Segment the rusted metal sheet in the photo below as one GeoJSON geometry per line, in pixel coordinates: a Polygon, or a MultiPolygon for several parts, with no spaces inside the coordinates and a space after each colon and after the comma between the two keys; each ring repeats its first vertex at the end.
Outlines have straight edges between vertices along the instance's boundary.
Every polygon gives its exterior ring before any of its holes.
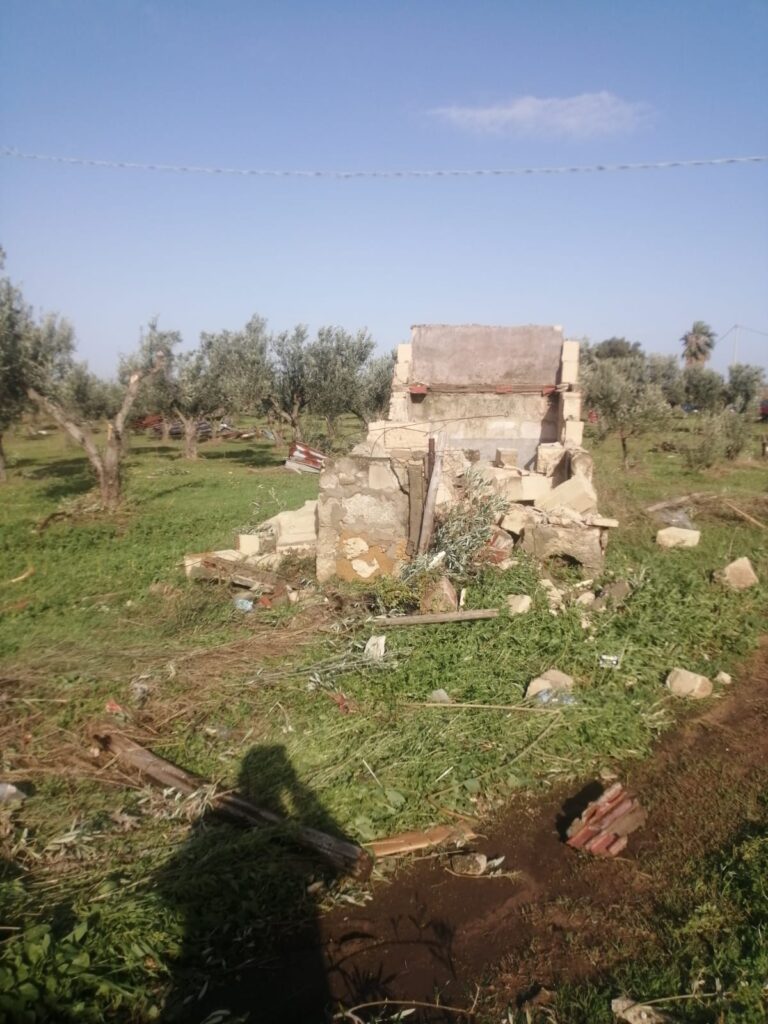
{"type": "Polygon", "coordinates": [[[314,472],[319,473],[324,467],[327,457],[321,452],[301,442],[295,442],[290,445],[288,458],[285,463],[285,467],[304,472],[314,472]]]}

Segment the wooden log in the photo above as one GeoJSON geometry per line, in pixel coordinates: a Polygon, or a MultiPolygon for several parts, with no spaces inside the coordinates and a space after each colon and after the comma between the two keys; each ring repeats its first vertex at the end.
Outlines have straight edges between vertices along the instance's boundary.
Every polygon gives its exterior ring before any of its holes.
{"type": "MultiPolygon", "coordinates": [[[[285,825],[290,836],[300,845],[321,855],[339,871],[365,880],[370,874],[372,863],[370,854],[352,842],[335,837],[315,829],[293,823],[266,809],[260,807],[248,798],[237,793],[224,793],[213,796],[212,806],[215,811],[250,826],[260,826],[266,823],[285,825]]],[[[143,777],[161,787],[174,789],[186,797],[207,784],[205,779],[190,773],[158,756],[113,728],[108,722],[94,727],[93,736],[101,750],[115,756],[122,764],[134,769],[143,777]]]]}
{"type": "Polygon", "coordinates": [[[761,529],[767,529],[766,525],[762,522],[753,517],[728,500],[724,500],[724,504],[732,511],[749,523],[761,529]]]}
{"type": "Polygon", "coordinates": [[[400,616],[380,616],[373,619],[374,623],[379,626],[412,626],[451,623],[494,619],[499,616],[499,609],[480,609],[475,610],[428,614],[423,614],[400,616]]]}
{"type": "Polygon", "coordinates": [[[450,825],[437,826],[421,831],[411,831],[395,835],[386,839],[377,840],[367,844],[367,848],[378,858],[401,855],[438,846],[451,845],[460,846],[477,837],[475,833],[468,824],[450,825]]]}

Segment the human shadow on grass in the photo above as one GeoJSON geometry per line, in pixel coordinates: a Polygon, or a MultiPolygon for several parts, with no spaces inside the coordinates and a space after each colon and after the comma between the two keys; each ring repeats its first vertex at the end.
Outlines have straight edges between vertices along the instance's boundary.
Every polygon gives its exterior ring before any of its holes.
{"type": "Polygon", "coordinates": [[[289,822],[287,826],[239,827],[209,813],[201,819],[180,851],[157,873],[152,886],[183,925],[182,946],[173,968],[172,983],[163,1020],[170,1022],[201,1022],[216,1011],[226,1011],[240,1021],[288,1024],[325,1024],[330,996],[317,921],[318,909],[307,888],[334,876],[333,868],[319,858],[307,853],[290,841],[290,823],[307,825],[343,839],[341,831],[308,787],[299,780],[283,746],[277,745],[252,746],[242,761],[237,792],[289,822]]]}

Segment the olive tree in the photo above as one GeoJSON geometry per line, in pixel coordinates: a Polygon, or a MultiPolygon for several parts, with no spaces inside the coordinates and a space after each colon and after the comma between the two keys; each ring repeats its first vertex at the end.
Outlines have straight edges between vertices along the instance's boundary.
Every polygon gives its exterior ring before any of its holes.
{"type": "Polygon", "coordinates": [[[374,348],[374,343],[366,331],[362,330],[353,335],[338,327],[324,327],[319,330],[316,338],[307,348],[309,404],[312,412],[324,418],[330,440],[335,439],[338,417],[353,410],[363,387],[362,375],[374,348]]]}
{"type": "Polygon", "coordinates": [[[651,381],[645,360],[636,356],[600,359],[584,370],[584,386],[586,401],[598,414],[598,429],[604,435],[616,433],[620,439],[623,465],[626,470],[629,464],[629,440],[663,426],[669,414],[669,407],[659,385],[651,381]]]}
{"type": "Polygon", "coordinates": [[[738,413],[746,413],[753,406],[760,394],[764,379],[764,371],[761,367],[752,365],[735,363],[729,367],[728,378],[725,388],[726,400],[738,413]]]}

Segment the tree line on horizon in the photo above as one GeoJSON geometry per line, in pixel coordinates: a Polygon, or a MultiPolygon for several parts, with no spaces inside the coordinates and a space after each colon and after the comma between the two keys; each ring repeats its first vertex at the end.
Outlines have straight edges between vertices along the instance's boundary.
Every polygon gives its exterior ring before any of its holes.
{"type": "MultiPolygon", "coordinates": [[[[74,331],[66,319],[54,314],[35,315],[19,288],[6,276],[0,280],[0,483],[7,479],[2,435],[30,409],[44,412],[84,450],[98,481],[102,506],[113,510],[121,500],[121,464],[130,423],[148,414],[159,415],[166,429],[173,419],[183,426],[185,457],[197,458],[198,423],[223,415],[258,414],[291,430],[294,440],[302,440],[303,421],[308,412],[325,420],[328,438],[333,442],[340,417],[351,412],[365,425],[387,413],[395,355],[375,356],[375,344],[366,329],[351,333],[340,327],[321,327],[311,339],[305,326],[271,334],[266,321],[256,314],[238,331],[201,332],[197,348],[183,351],[180,332],[160,329],[157,319],[150,321],[133,353],[121,358],[116,380],[102,379],[76,358],[74,331]],[[95,424],[107,420],[106,436],[98,439],[95,424]]],[[[713,414],[729,406],[744,415],[761,390],[763,370],[739,363],[731,366],[727,380],[706,366],[717,338],[707,324],[697,320],[683,338],[682,370],[674,356],[646,355],[639,343],[614,337],[594,345],[582,343],[581,361],[586,408],[596,411],[601,431],[618,433],[626,463],[629,438],[663,423],[670,408],[687,405],[713,414]]],[[[0,271],[5,257],[0,249],[0,271]]]]}

